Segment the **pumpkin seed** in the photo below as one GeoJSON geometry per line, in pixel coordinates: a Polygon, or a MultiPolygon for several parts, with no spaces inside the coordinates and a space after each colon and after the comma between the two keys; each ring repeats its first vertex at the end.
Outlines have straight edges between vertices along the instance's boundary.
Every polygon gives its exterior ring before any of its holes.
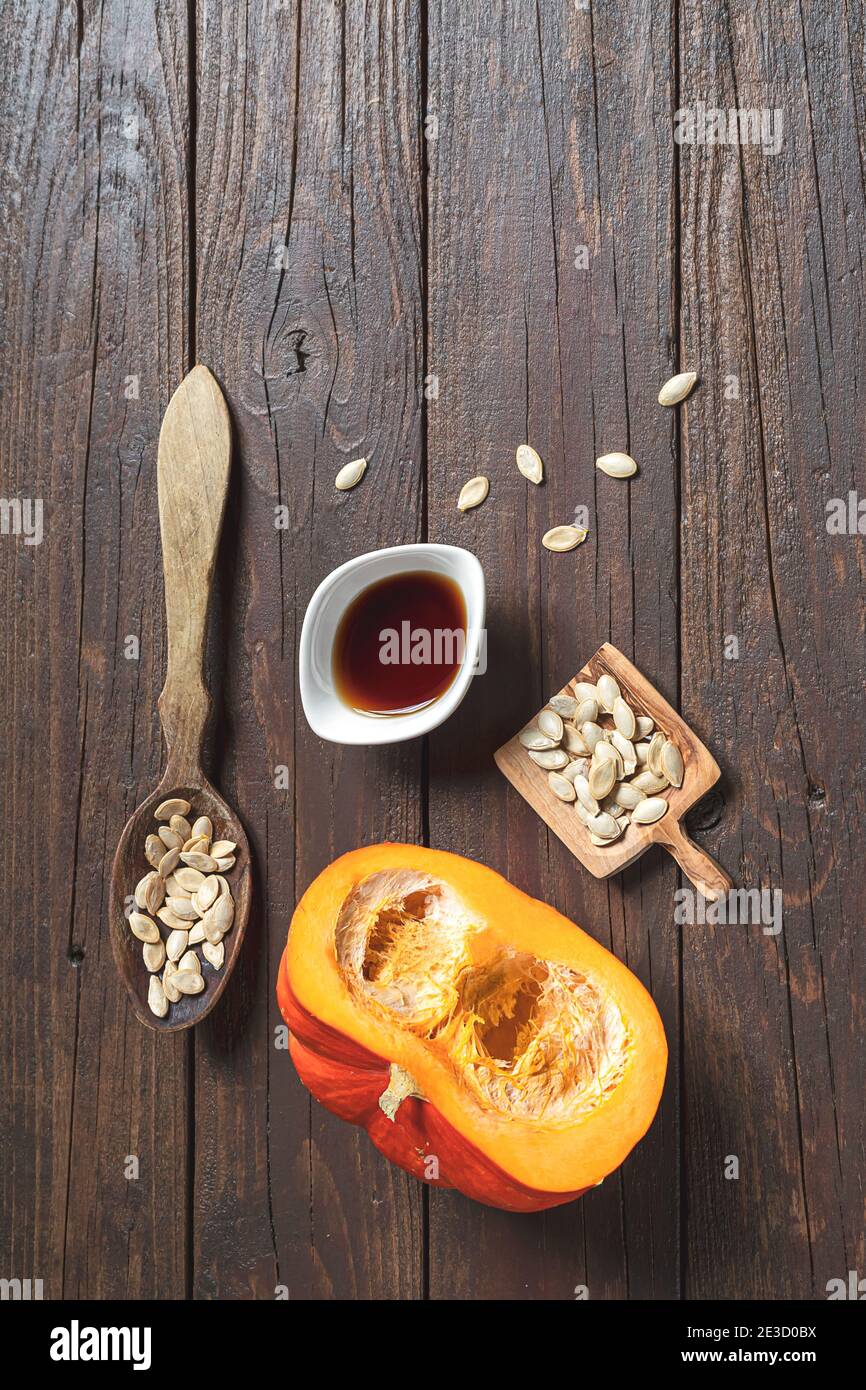
{"type": "Polygon", "coordinates": [[[566,552],[575,548],[586,540],[588,532],[585,528],[569,525],[559,525],[548,530],[542,537],[542,545],[549,550],[555,552],[566,552]]]}
{"type": "Polygon", "coordinates": [[[577,682],[574,688],[576,701],[582,701],[588,699],[595,699],[600,705],[600,699],[596,685],[589,682],[577,682]]]}
{"type": "Polygon", "coordinates": [[[171,931],[165,943],[167,956],[172,961],[177,962],[180,958],[188,949],[188,932],[177,929],[171,931]]]}
{"type": "Polygon", "coordinates": [[[550,708],[544,708],[538,718],[538,727],[540,732],[555,743],[559,743],[563,736],[563,722],[561,716],[550,708]]]}
{"type": "Polygon", "coordinates": [[[546,770],[558,770],[566,766],[569,761],[568,753],[560,748],[539,751],[529,750],[528,755],[531,760],[546,770]]]}
{"type": "Polygon", "coordinates": [[[635,737],[638,739],[643,739],[649,736],[655,728],[653,719],[647,716],[640,715],[636,717],[636,732],[635,737]]]}
{"type": "Polygon", "coordinates": [[[151,975],[148,988],[148,1005],[152,1013],[158,1017],[163,1018],[168,1014],[169,1003],[158,975],[151,975]]]}
{"type": "Polygon", "coordinates": [[[579,800],[576,800],[574,804],[575,810],[582,824],[586,827],[593,813],[589,811],[581,804],[579,800]]]}
{"type": "Polygon", "coordinates": [[[201,887],[205,881],[205,877],[199,870],[185,866],[175,870],[173,877],[177,885],[190,895],[196,893],[201,887]]]}
{"type": "Polygon", "coordinates": [[[664,406],[672,406],[678,404],[689,395],[697,379],[697,372],[682,372],[673,376],[664,383],[658,395],[658,403],[664,406]]]}
{"type": "Polygon", "coordinates": [[[598,762],[591,770],[588,779],[590,793],[599,801],[609,794],[617,778],[617,770],[615,764],[609,761],[598,762]]]}
{"type": "Polygon", "coordinates": [[[187,816],[191,808],[189,802],[181,798],[170,798],[159,804],[154,812],[154,817],[158,820],[169,821],[172,815],[177,815],[187,816]]]}
{"type": "Polygon", "coordinates": [[[617,804],[623,808],[630,811],[646,798],[646,794],[632,782],[621,781],[615,784],[612,794],[617,804]]]}
{"type": "Polygon", "coordinates": [[[668,802],[662,797],[655,796],[646,798],[631,811],[631,819],[633,823],[647,825],[658,821],[668,811],[668,802]]]}
{"type": "Polygon", "coordinates": [[[167,998],[174,1003],[179,1002],[182,997],[181,993],[175,988],[172,977],[177,973],[177,967],[175,963],[167,959],[164,967],[162,978],[162,985],[167,998]]]}
{"type": "Polygon", "coordinates": [[[626,739],[630,740],[634,738],[636,730],[636,721],[635,716],[631,708],[621,695],[613,701],[612,715],[616,728],[626,739]]]}
{"type": "Polygon", "coordinates": [[[580,734],[585,744],[591,753],[594,753],[596,747],[604,739],[603,731],[599,725],[593,721],[587,721],[580,726],[580,734]]]}
{"type": "Polygon", "coordinates": [[[175,917],[185,921],[195,921],[200,915],[192,898],[188,897],[180,898],[171,896],[167,901],[167,907],[173,913],[175,917]]]}
{"type": "Polygon", "coordinates": [[[159,930],[155,922],[149,917],[137,912],[131,912],[129,920],[130,929],[135,937],[145,943],[154,943],[160,940],[159,930]]]}
{"type": "Polygon", "coordinates": [[[223,942],[213,943],[206,941],[203,945],[202,949],[204,957],[212,966],[215,970],[219,970],[223,967],[225,954],[225,948],[223,942]]]}
{"type": "Polygon", "coordinates": [[[570,753],[582,756],[588,756],[591,751],[578,729],[567,723],[564,727],[562,743],[564,748],[570,753]]]}
{"type": "Polygon", "coordinates": [[[684,774],[684,765],[682,756],[675,744],[671,740],[666,741],[662,750],[660,771],[674,787],[678,788],[682,786],[684,774]]]}
{"type": "Polygon", "coordinates": [[[158,869],[160,861],[165,853],[165,848],[162,842],[156,834],[151,834],[146,837],[144,851],[145,857],[154,869],[158,869]]]}
{"type": "Polygon", "coordinates": [[[220,896],[214,905],[205,915],[202,921],[205,938],[215,944],[219,942],[232,925],[234,910],[233,901],[228,897],[220,896]]]}
{"type": "Polygon", "coordinates": [[[648,795],[652,796],[666,789],[668,785],[666,778],[658,777],[648,767],[632,778],[631,784],[648,795]]]}
{"type": "Polygon", "coordinates": [[[220,880],[215,876],[208,876],[203,882],[195,896],[196,904],[203,912],[207,911],[213,904],[220,892],[220,880]]]}
{"type": "Polygon", "coordinates": [[[631,456],[620,452],[613,452],[601,456],[596,459],[596,466],[600,471],[613,478],[623,479],[634,475],[637,471],[637,464],[631,456]]]}
{"type": "Polygon", "coordinates": [[[575,789],[571,781],[557,771],[551,771],[548,775],[548,783],[554,795],[564,802],[570,802],[575,800],[576,794],[575,789]]]}
{"type": "Polygon", "coordinates": [[[573,782],[577,775],[587,776],[590,768],[590,763],[584,758],[577,758],[568,763],[561,771],[562,776],[573,782]]]}
{"type": "Polygon", "coordinates": [[[207,874],[212,873],[218,869],[217,861],[208,854],[194,851],[190,851],[179,854],[179,858],[188,866],[197,869],[201,872],[207,874]]]}
{"type": "Polygon", "coordinates": [[[630,764],[634,772],[637,759],[634,744],[616,729],[611,733],[611,744],[619,753],[624,762],[627,774],[630,764]]]}
{"type": "Polygon", "coordinates": [[[236,857],[233,855],[216,858],[216,868],[220,871],[228,871],[232,869],[236,862],[236,857]]]}
{"type": "Polygon", "coordinates": [[[197,921],[193,926],[188,935],[188,943],[190,947],[205,942],[205,936],[204,929],[201,921],[197,921]]]}
{"type": "Polygon", "coordinates": [[[611,762],[617,766],[621,766],[623,761],[622,757],[616,747],[604,737],[603,739],[597,742],[593,754],[593,758],[596,763],[611,762]]]}
{"type": "Polygon", "coordinates": [[[161,877],[165,879],[174,871],[180,859],[180,850],[177,848],[173,848],[166,851],[160,861],[158,867],[158,871],[161,877]]]}
{"type": "Polygon", "coordinates": [[[193,838],[205,838],[209,840],[213,837],[213,826],[210,818],[206,816],[201,816],[196,819],[192,826],[190,833],[193,838]]]}
{"type": "Polygon", "coordinates": [[[217,858],[225,857],[233,855],[237,848],[236,843],[229,840],[220,840],[212,843],[211,847],[209,851],[212,857],[217,858]]]}
{"type": "Polygon", "coordinates": [[[519,472],[533,484],[540,484],[543,478],[543,464],[541,458],[534,448],[526,444],[521,444],[516,451],[516,461],[519,472]]]}
{"type": "Polygon", "coordinates": [[[578,726],[585,722],[598,722],[599,707],[597,699],[591,698],[582,701],[578,707],[575,714],[575,722],[578,726]]]}
{"type": "Polygon", "coordinates": [[[210,842],[207,836],[191,836],[182,846],[182,853],[197,852],[209,853],[209,846],[210,842]]]}
{"type": "Polygon", "coordinates": [[[553,709],[564,719],[573,720],[577,706],[577,700],[570,696],[566,695],[556,695],[548,701],[549,706],[553,709]]]}
{"type": "Polygon", "coordinates": [[[169,906],[165,905],[158,911],[157,915],[162,922],[172,931],[176,930],[189,931],[193,921],[177,916],[169,906]]]}
{"type": "Polygon", "coordinates": [[[601,709],[612,714],[615,701],[621,697],[620,687],[614,677],[605,672],[599,679],[597,683],[598,698],[601,709]]]}
{"type": "Polygon", "coordinates": [[[359,483],[367,468],[367,458],[358,458],[343,465],[339,470],[335,478],[335,488],[339,491],[347,491],[353,488],[359,483]]]}
{"type": "Polygon", "coordinates": [[[143,957],[146,968],[149,972],[157,972],[163,967],[166,957],[165,945],[161,939],[154,943],[144,943],[143,948],[143,957]]]}
{"type": "Polygon", "coordinates": [[[597,814],[599,810],[599,804],[597,800],[590,790],[589,782],[587,777],[579,774],[574,779],[574,786],[577,799],[587,811],[593,814],[597,814]]]}
{"type": "Polygon", "coordinates": [[[181,843],[190,837],[191,830],[189,822],[184,816],[177,814],[171,817],[169,823],[169,827],[179,838],[181,843]]]}
{"type": "Polygon", "coordinates": [[[645,766],[647,762],[649,749],[649,745],[644,742],[634,744],[637,765],[641,767],[645,766]]]}
{"type": "Polygon", "coordinates": [[[472,509],[480,505],[486,498],[489,492],[489,481],[486,476],[480,475],[471,479],[462,487],[457,503],[458,509],[462,512],[472,509]]]}
{"type": "Polygon", "coordinates": [[[601,811],[588,821],[588,828],[603,841],[609,841],[618,837],[621,832],[621,828],[613,817],[607,813],[601,811]]]}
{"type": "Polygon", "coordinates": [[[540,731],[537,726],[532,726],[522,731],[518,736],[519,743],[528,750],[541,751],[545,749],[550,749],[556,746],[556,741],[540,731]]]}
{"type": "Polygon", "coordinates": [[[158,835],[166,849],[181,848],[183,844],[183,839],[173,830],[168,826],[163,826],[159,828],[158,835]]]}
{"type": "Polygon", "coordinates": [[[178,971],[185,970],[201,973],[201,966],[199,958],[195,951],[191,950],[187,950],[180,958],[177,964],[178,971]]]}
{"type": "Polygon", "coordinates": [[[148,887],[152,881],[159,881],[159,876],[154,869],[144,876],[135,887],[134,894],[134,900],[137,907],[143,911],[147,911],[147,905],[146,896],[148,887]]]}
{"type": "Polygon", "coordinates": [[[145,908],[149,914],[154,915],[159,909],[165,899],[166,891],[166,881],[155,871],[146,890],[146,899],[145,908]]]}
{"type": "Polygon", "coordinates": [[[663,773],[661,759],[666,740],[663,733],[656,732],[650,742],[647,759],[647,765],[650,771],[657,777],[661,777],[663,773]]]}
{"type": "Polygon", "coordinates": [[[178,970],[171,980],[176,990],[186,995],[194,995],[203,991],[205,987],[205,980],[200,972],[178,970]]]}

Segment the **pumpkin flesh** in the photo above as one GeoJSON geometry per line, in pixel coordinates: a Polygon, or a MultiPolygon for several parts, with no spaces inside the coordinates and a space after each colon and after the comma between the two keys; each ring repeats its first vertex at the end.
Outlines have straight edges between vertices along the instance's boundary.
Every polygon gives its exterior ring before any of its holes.
{"type": "Polygon", "coordinates": [[[291,1052],[301,1078],[317,1098],[344,1118],[363,1125],[386,1156],[420,1177],[455,1186],[479,1200],[517,1210],[533,1210],[573,1199],[617,1167],[649,1125],[659,1101],[667,1061],[664,1034],[655,1006],[639,981],[604,948],[548,906],[529,898],[488,868],[456,856],[413,846],[379,845],[337,859],[312,885],[296,909],[280,971],[277,996],[291,1033],[291,1052]]]}

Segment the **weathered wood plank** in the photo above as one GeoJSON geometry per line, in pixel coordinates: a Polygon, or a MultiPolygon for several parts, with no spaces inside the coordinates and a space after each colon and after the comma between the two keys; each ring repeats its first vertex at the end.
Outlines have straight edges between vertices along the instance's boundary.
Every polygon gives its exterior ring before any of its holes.
{"type": "Polygon", "coordinates": [[[365,841],[421,838],[421,749],[415,746],[369,752],[326,745],[310,734],[295,690],[295,657],[303,613],[314,587],[337,563],[373,547],[419,539],[423,504],[421,411],[423,359],[421,276],[420,32],[417,11],[382,0],[380,4],[234,6],[201,0],[198,12],[198,354],[219,375],[232,409],[237,435],[233,506],[236,519],[222,562],[222,699],[232,713],[220,754],[217,779],[243,816],[256,857],[257,895],[250,945],[219,1016],[197,1036],[195,1286],[198,1296],[269,1297],[280,1284],[294,1297],[416,1297],[422,1289],[422,1190],[382,1160],[364,1137],[327,1114],[299,1086],[286,1052],[274,1050],[276,973],[294,903],[313,876],[336,855],[365,841]],[[332,482],[341,463],[363,454],[370,460],[366,481],[351,494],[336,494],[332,482]],[[287,768],[288,790],[274,789],[278,768],[287,768]],[[286,529],[275,529],[275,507],[286,507],[286,529]]]}
{"type": "Polygon", "coordinates": [[[674,867],[660,855],[647,856],[621,878],[603,885],[590,878],[507,785],[492,764],[492,752],[608,638],[628,654],[675,704],[677,699],[676,421],[656,404],[657,390],[675,364],[673,144],[649,136],[669,124],[672,108],[672,25],[663,14],[495,4],[458,15],[439,3],[430,5],[430,110],[438,119],[438,138],[430,143],[430,371],[439,379],[439,398],[429,406],[429,536],[469,546],[484,563],[489,593],[490,666],[453,723],[431,739],[430,842],[482,858],[526,890],[547,898],[617,952],[647,982],[663,1014],[672,1053],[667,1092],[652,1132],[620,1174],[580,1203],[536,1218],[487,1212],[448,1194],[431,1197],[431,1297],[569,1298],[583,1284],[593,1297],[672,1296],[678,1285],[677,1099],[678,945],[672,914],[674,867]],[[546,527],[573,519],[577,507],[586,507],[591,537],[577,552],[552,557],[539,546],[546,527]],[[642,471],[631,485],[606,479],[594,470],[595,455],[614,448],[634,451],[642,471]],[[481,509],[459,518],[454,505],[462,481],[478,471],[491,476],[491,496],[481,509]],[[546,459],[547,481],[535,491],[515,470],[514,447],[528,439],[546,459]]]}
{"type": "Polygon", "coordinates": [[[783,893],[784,930],[767,936],[759,924],[685,928],[686,1107],[685,1174],[688,1211],[688,1297],[825,1297],[827,1280],[864,1267],[862,1164],[865,1113],[862,1082],[863,876],[855,841],[864,813],[862,701],[865,669],[863,537],[826,532],[826,503],[863,484],[864,424],[862,270],[866,227],[860,154],[864,135],[863,8],[855,5],[847,30],[825,11],[789,3],[770,13],[737,4],[734,14],[691,6],[683,33],[681,104],[779,110],[784,141],[776,154],[751,145],[682,145],[683,360],[704,378],[687,411],[683,463],[682,587],[684,715],[703,730],[727,772],[726,808],[713,850],[744,886],[783,893]],[[724,1180],[725,1155],[739,1157],[739,1181],[724,1180]]]}
{"type": "Polygon", "coordinates": [[[7,989],[3,1141],[3,1274],[44,1279],[44,1297],[183,1297],[186,1279],[186,1043],[146,1037],[130,1012],[112,961],[106,919],[111,854],[126,817],[157,778],[162,755],[155,705],[162,674],[163,625],[155,476],[156,443],[162,409],[184,366],[187,106],[185,6],[108,2],[78,6],[16,4],[6,6],[2,71],[4,175],[0,191],[5,335],[0,351],[3,496],[43,498],[45,535],[40,546],[0,537],[3,595],[3,720],[4,898],[12,906],[4,957],[28,989],[7,989]],[[140,642],[140,656],[129,655],[128,636],[140,642]]]}

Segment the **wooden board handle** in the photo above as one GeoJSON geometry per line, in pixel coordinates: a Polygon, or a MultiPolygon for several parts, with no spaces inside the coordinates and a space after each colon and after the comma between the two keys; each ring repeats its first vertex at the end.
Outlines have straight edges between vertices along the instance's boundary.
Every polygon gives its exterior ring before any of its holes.
{"type": "Polygon", "coordinates": [[[665,817],[654,825],[657,842],[664,845],[672,855],[683,872],[707,900],[713,902],[727,895],[733,886],[733,881],[723,868],[707,853],[690,839],[678,821],[665,817]]]}
{"type": "Polygon", "coordinates": [[[207,615],[212,578],[228,488],[231,436],[227,406],[217,383],[205,366],[198,365],[186,376],[170,400],[161,428],[157,468],[159,508],[168,632],[168,665],[165,685],[157,703],[169,752],[169,770],[178,783],[198,774],[202,740],[210,708],[210,697],[205,685],[203,667],[207,615]]]}

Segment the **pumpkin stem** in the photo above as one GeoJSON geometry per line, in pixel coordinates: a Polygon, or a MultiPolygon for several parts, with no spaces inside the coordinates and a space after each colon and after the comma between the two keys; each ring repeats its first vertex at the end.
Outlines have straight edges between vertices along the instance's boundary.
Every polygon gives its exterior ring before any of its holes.
{"type": "Polygon", "coordinates": [[[389,1085],[379,1098],[379,1106],[388,1119],[395,1123],[396,1114],[401,1102],[411,1096],[423,1100],[427,1099],[420,1090],[418,1084],[408,1072],[396,1064],[390,1064],[389,1085]]]}

